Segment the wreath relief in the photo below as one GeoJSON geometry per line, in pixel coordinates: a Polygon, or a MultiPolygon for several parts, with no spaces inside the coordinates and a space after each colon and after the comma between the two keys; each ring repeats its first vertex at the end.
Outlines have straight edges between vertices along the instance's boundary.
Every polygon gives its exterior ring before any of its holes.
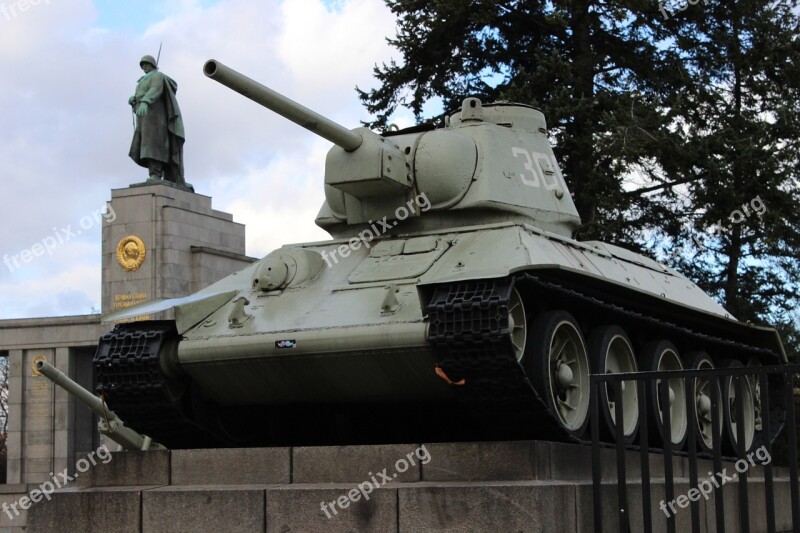
{"type": "Polygon", "coordinates": [[[144,243],[138,236],[127,236],[120,241],[117,247],[117,259],[121,267],[125,270],[130,272],[138,270],[145,260],[146,250],[144,243]]]}

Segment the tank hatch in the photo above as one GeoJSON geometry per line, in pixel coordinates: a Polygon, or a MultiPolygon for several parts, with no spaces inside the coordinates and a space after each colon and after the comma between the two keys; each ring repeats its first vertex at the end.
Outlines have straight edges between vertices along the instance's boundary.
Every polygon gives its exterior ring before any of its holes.
{"type": "Polygon", "coordinates": [[[359,283],[385,281],[418,277],[425,273],[433,264],[449,247],[449,243],[435,236],[427,236],[401,240],[381,241],[370,249],[370,253],[348,277],[349,283],[359,283]]]}
{"type": "Polygon", "coordinates": [[[486,122],[515,129],[532,132],[547,133],[546,120],[541,110],[524,104],[501,102],[490,104],[482,104],[478,98],[466,98],[463,103],[461,109],[447,117],[448,126],[455,128],[462,125],[478,122],[486,122]]]}

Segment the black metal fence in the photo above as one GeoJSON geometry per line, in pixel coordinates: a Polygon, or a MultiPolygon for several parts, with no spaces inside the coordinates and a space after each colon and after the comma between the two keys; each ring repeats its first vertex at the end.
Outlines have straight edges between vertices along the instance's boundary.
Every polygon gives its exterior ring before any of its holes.
{"type": "MultiPolygon", "coordinates": [[[[689,497],[677,500],[683,509],[688,505],[691,532],[710,531],[713,524],[718,533],[724,532],[726,515],[724,490],[733,487],[713,478],[703,479],[704,484],[713,482],[713,518],[708,508],[701,523],[701,501],[698,479],[698,460],[713,459],[713,476],[723,476],[723,461],[745,461],[746,465],[754,465],[752,449],[763,447],[770,461],[763,465],[764,508],[757,508],[758,516],[750,516],[752,503],[762,501],[754,497],[758,486],[748,487],[748,468],[736,471],[738,531],[787,531],[786,526],[776,530],[775,484],[772,435],[784,426],[778,438],[786,441],[790,488],[791,530],[800,532],[800,507],[798,489],[797,444],[793,387],[793,375],[800,372],[800,365],[778,365],[774,366],[605,374],[594,374],[590,376],[591,394],[590,410],[592,443],[594,531],[603,531],[602,449],[613,446],[616,450],[618,528],[620,532],[638,531],[651,532],[655,528],[673,533],[676,529],[676,512],[662,512],[652,504],[651,460],[659,461],[651,452],[663,453],[664,501],[676,502],[673,456],[684,455],[688,464],[689,497]],[[744,398],[745,379],[759,387],[752,386],[755,402],[759,402],[762,421],[758,439],[746,450],[745,423],[736,423],[736,443],[726,442],[728,456],[723,455],[723,424],[720,401],[731,401],[722,395],[722,383],[730,377],[736,398],[744,398]],[[639,422],[637,446],[625,445],[623,423],[614,423],[611,439],[615,444],[601,443],[602,420],[600,416],[600,393],[615,401],[606,404],[613,410],[616,421],[624,421],[623,382],[637,386],[639,422]],[[686,399],[687,435],[684,450],[676,450],[659,442],[661,434],[671,441],[672,427],[670,416],[670,384],[682,379],[686,399]],[[698,378],[709,380],[713,387],[711,398],[711,450],[705,452],[700,448],[694,418],[695,394],[694,385],[698,378]],[[640,452],[641,498],[641,516],[634,519],[629,498],[629,480],[626,474],[626,453],[636,449],[640,452]],[[659,435],[650,435],[647,420],[649,393],[655,386],[662,419],[659,435]],[[764,525],[751,530],[752,521],[764,525]]],[[[787,524],[789,510],[784,500],[778,510],[780,523],[787,524]]]]}

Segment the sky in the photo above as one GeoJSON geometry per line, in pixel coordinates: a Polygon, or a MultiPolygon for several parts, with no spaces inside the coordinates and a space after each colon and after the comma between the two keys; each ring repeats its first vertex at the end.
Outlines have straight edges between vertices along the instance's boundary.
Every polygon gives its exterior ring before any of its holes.
{"type": "MultiPolygon", "coordinates": [[[[160,69],[179,83],[177,95],[186,128],[185,160],[186,178],[198,193],[212,197],[213,208],[232,213],[235,221],[246,225],[248,255],[259,258],[283,244],[328,239],[328,234],[313,224],[323,200],[324,158],[331,144],[203,76],[202,66],[209,57],[220,61],[352,129],[369,118],[354,89],[376,87],[372,67],[400,56],[385,41],[395,34],[395,19],[382,0],[32,0],[0,0],[0,217],[0,258],[21,258],[0,265],[0,319],[97,313],[100,300],[101,211],[115,189],[146,180],[147,172],[127,157],[133,129],[129,99],[142,72],[137,64],[144,54],[156,55],[162,42],[160,69]],[[39,253],[22,263],[22,252],[39,253]]],[[[393,120],[402,127],[413,124],[412,114],[400,112],[393,120]]]]}

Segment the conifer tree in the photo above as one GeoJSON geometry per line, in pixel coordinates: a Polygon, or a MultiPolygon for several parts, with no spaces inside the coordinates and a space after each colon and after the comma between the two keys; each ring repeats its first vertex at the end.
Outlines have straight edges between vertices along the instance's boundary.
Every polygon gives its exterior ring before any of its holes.
{"type": "Polygon", "coordinates": [[[669,23],[676,37],[671,46],[676,55],[680,55],[687,82],[673,101],[676,131],[681,135],[680,163],[672,171],[672,179],[683,180],[699,176],[683,189],[681,203],[672,203],[675,223],[656,233],[679,244],[680,253],[671,253],[672,263],[715,297],[738,319],[765,322],[779,326],[790,352],[798,352],[798,291],[800,287],[800,111],[800,41],[796,2],[768,2],[756,0],[724,0],[696,6],[693,18],[676,16],[669,23]]]}

